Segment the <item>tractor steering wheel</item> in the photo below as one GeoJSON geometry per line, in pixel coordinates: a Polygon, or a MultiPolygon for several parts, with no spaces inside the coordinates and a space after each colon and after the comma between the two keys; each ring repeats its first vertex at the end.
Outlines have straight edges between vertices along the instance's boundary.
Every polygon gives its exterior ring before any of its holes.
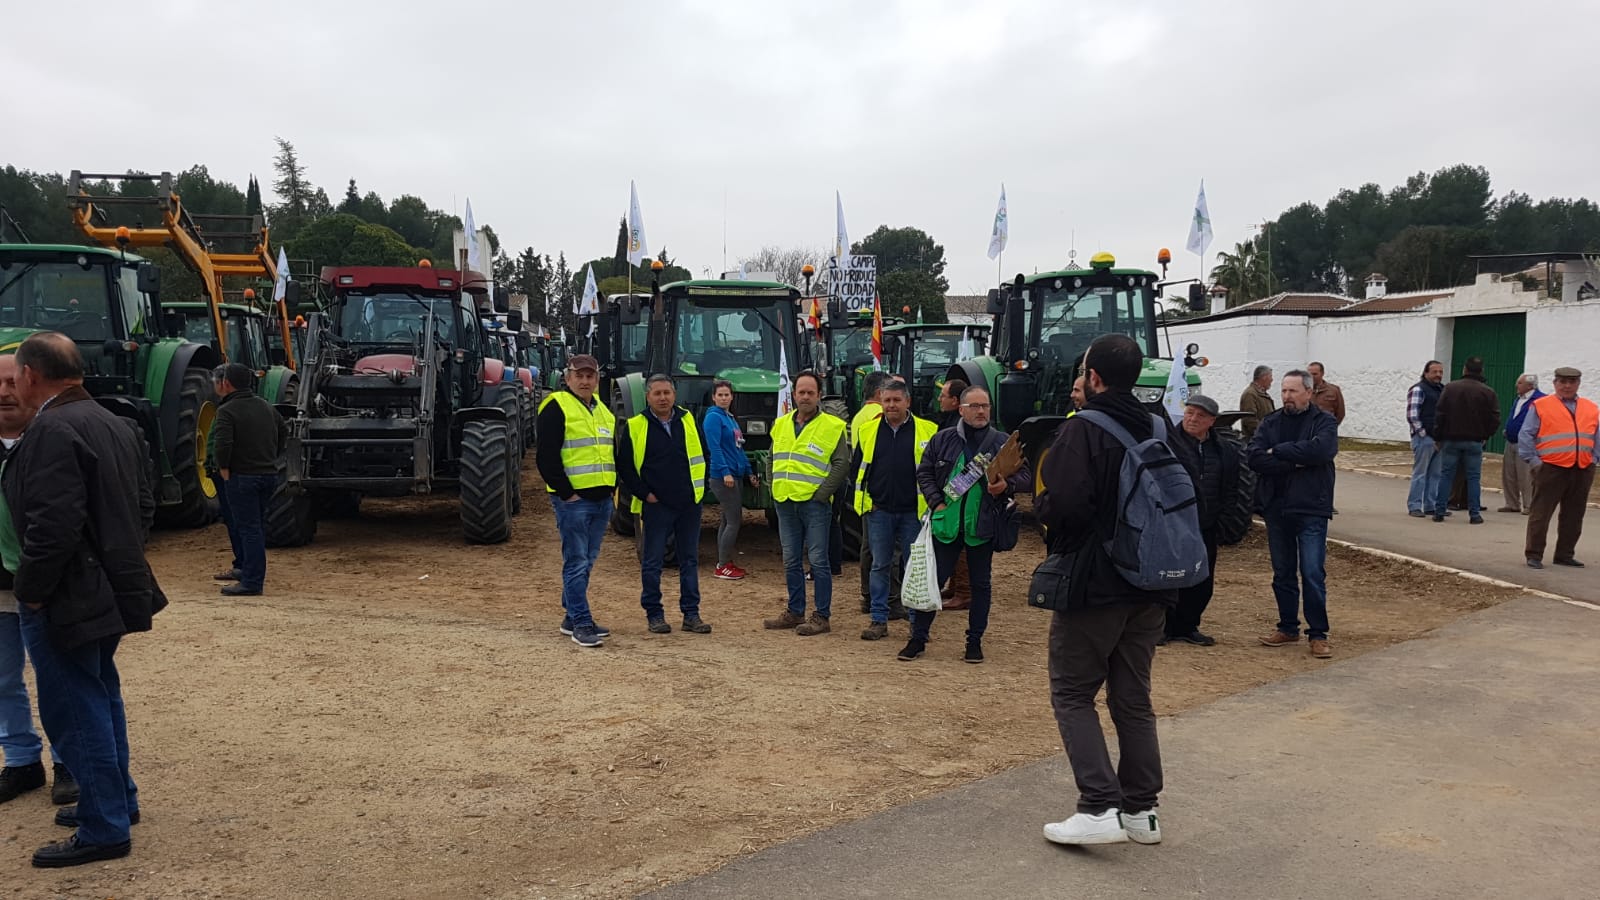
{"type": "Polygon", "coordinates": [[[400,342],[415,343],[417,336],[415,331],[409,328],[400,328],[386,335],[384,339],[385,343],[400,342]]]}

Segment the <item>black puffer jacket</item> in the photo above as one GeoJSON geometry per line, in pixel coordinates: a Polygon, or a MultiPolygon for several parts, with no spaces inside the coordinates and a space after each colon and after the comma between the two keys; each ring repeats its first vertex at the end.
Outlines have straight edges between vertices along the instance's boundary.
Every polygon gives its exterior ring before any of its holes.
{"type": "MultiPolygon", "coordinates": [[[[939,431],[930,440],[916,474],[918,486],[930,510],[947,501],[942,490],[955,472],[955,465],[965,452],[968,431],[964,422],[958,421],[957,426],[939,431]]],[[[981,500],[974,537],[984,541],[993,539],[1000,516],[1016,491],[1029,489],[1033,480],[1032,470],[1025,462],[1021,469],[1007,479],[1007,493],[997,497],[980,488],[981,500]]],[[[990,427],[978,447],[977,453],[997,454],[1009,438],[1005,433],[990,427]]]]}

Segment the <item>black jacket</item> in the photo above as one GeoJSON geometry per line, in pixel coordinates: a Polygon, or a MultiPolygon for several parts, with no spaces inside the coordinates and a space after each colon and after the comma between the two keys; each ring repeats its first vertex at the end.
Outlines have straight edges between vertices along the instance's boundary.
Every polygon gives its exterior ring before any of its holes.
{"type": "Polygon", "coordinates": [[[1500,428],[1500,405],[1495,391],[1489,387],[1481,376],[1466,375],[1444,386],[1438,400],[1434,428],[1429,431],[1435,441],[1461,440],[1483,442],[1496,434],[1500,428]]]}
{"type": "Polygon", "coordinates": [[[153,615],[168,604],[144,556],[144,542],[153,519],[155,506],[146,453],[130,424],[94,402],[82,387],[70,387],[47,404],[35,418],[5,465],[3,487],[22,550],[13,586],[19,603],[43,605],[52,642],[65,650],[108,637],[150,630],[153,615]]]}
{"type": "Polygon", "coordinates": [[[287,423],[271,404],[250,390],[236,389],[220,401],[214,425],[215,439],[212,451],[216,457],[213,464],[217,470],[230,469],[229,475],[276,475],[279,458],[286,443],[288,432],[287,423]]]}
{"type": "MultiPolygon", "coordinates": [[[[1102,545],[1114,535],[1120,486],[1120,470],[1126,451],[1114,435],[1084,419],[1073,415],[1062,424],[1039,470],[1044,492],[1035,498],[1035,509],[1047,532],[1047,545],[1050,552],[1078,552],[1068,606],[1083,607],[1138,603],[1176,604],[1178,591],[1144,591],[1134,587],[1121,577],[1102,545]]],[[[1154,433],[1150,412],[1130,394],[1106,391],[1089,398],[1086,408],[1105,412],[1126,428],[1135,440],[1146,440],[1154,433]]]]}
{"type": "Polygon", "coordinates": [[[1221,429],[1213,427],[1203,442],[1191,437],[1179,424],[1170,430],[1169,444],[1188,470],[1197,490],[1200,523],[1203,531],[1214,532],[1221,518],[1234,502],[1238,491],[1243,460],[1242,445],[1221,429]]]}
{"type": "MultiPolygon", "coordinates": [[[[607,486],[598,486],[575,491],[562,463],[561,452],[566,432],[565,414],[559,402],[552,400],[544,403],[537,416],[536,433],[540,436],[536,446],[536,466],[544,482],[556,497],[564,501],[576,495],[586,500],[600,500],[612,497],[613,489],[607,486]]],[[[615,431],[626,430],[626,420],[617,420],[615,431]]],[[[615,450],[617,435],[613,435],[613,451],[615,450]]],[[[573,393],[570,388],[562,387],[563,392],[573,393]]],[[[601,402],[596,395],[594,403],[601,402]]]]}
{"type": "MultiPolygon", "coordinates": [[[[959,420],[956,426],[936,432],[930,440],[916,474],[916,483],[930,510],[947,501],[943,491],[955,471],[955,465],[967,449],[967,425],[959,420]]],[[[997,523],[1007,504],[1017,491],[1030,489],[1033,481],[1032,469],[1024,462],[1023,466],[1007,480],[1007,491],[997,498],[980,486],[981,503],[973,537],[986,541],[992,540],[996,531],[997,523]]],[[[1007,441],[1008,435],[990,426],[977,446],[976,453],[997,454],[1007,441]]]]}
{"type": "Polygon", "coordinates": [[[1248,465],[1257,473],[1256,495],[1259,508],[1268,515],[1281,514],[1331,518],[1333,513],[1334,459],[1338,451],[1337,423],[1333,416],[1313,405],[1303,413],[1293,415],[1281,409],[1264,419],[1247,448],[1248,465]]]}
{"type": "Polygon", "coordinates": [[[642,469],[635,470],[631,431],[628,422],[619,423],[614,445],[616,466],[619,479],[633,496],[642,500],[654,492],[657,502],[670,509],[679,510],[696,505],[685,446],[684,429],[694,429],[703,449],[705,441],[694,418],[679,406],[674,411],[670,436],[651,412],[647,412],[646,444],[642,469]]]}

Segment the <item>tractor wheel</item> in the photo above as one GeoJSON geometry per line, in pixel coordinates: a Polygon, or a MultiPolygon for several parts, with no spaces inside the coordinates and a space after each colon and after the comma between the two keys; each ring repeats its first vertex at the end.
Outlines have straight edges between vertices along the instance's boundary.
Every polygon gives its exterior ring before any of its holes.
{"type": "Polygon", "coordinates": [[[502,543],[509,539],[511,530],[510,464],[507,457],[514,452],[514,437],[507,422],[479,420],[464,423],[460,451],[460,511],[464,537],[468,543],[481,544],[502,543]]]}
{"type": "Polygon", "coordinates": [[[359,516],[361,494],[353,491],[330,489],[313,489],[308,492],[313,512],[314,518],[318,520],[355,518],[359,516]]]}
{"type": "Polygon", "coordinates": [[[183,372],[179,398],[178,427],[173,445],[175,452],[171,462],[171,471],[180,485],[181,502],[157,510],[157,523],[167,527],[193,528],[202,527],[216,520],[220,514],[219,485],[205,471],[208,437],[216,415],[217,404],[212,380],[206,370],[192,369],[183,372]]]}
{"type": "Polygon", "coordinates": [[[318,527],[313,499],[309,493],[303,490],[291,493],[281,482],[268,505],[265,538],[267,547],[296,547],[311,543],[318,527]]]}
{"type": "Polygon", "coordinates": [[[290,372],[281,380],[277,398],[270,399],[272,403],[292,404],[296,402],[298,393],[299,375],[294,372],[290,372]]]}
{"type": "Polygon", "coordinates": [[[521,487],[521,461],[527,447],[523,425],[523,404],[520,385],[505,383],[497,387],[493,403],[505,412],[507,426],[513,436],[513,448],[507,459],[508,475],[510,482],[510,498],[512,515],[520,514],[522,506],[521,487]]]}
{"type": "Polygon", "coordinates": [[[840,530],[842,535],[844,559],[848,561],[860,561],[864,533],[862,517],[851,508],[840,513],[839,520],[840,530]]]}
{"type": "Polygon", "coordinates": [[[829,397],[821,400],[820,407],[822,411],[843,419],[848,424],[851,420],[851,415],[846,400],[841,397],[829,397]]]}
{"type": "Polygon", "coordinates": [[[1224,508],[1219,511],[1218,526],[1219,543],[1232,546],[1243,540],[1249,533],[1255,509],[1255,496],[1256,474],[1243,460],[1244,444],[1240,438],[1227,431],[1220,431],[1219,441],[1226,452],[1233,452],[1241,455],[1238,489],[1233,497],[1223,498],[1224,508]]]}
{"type": "MultiPolygon", "coordinates": [[[[124,418],[135,436],[136,443],[142,455],[144,473],[151,490],[159,498],[160,482],[160,473],[159,462],[154,453],[144,427],[136,420],[132,418],[124,418]]],[[[144,539],[147,544],[149,535],[146,533],[144,539]]]]}
{"type": "Polygon", "coordinates": [[[614,510],[611,523],[613,532],[622,537],[634,537],[637,531],[636,518],[630,510],[632,497],[626,486],[619,483],[616,489],[614,500],[614,510]]]}

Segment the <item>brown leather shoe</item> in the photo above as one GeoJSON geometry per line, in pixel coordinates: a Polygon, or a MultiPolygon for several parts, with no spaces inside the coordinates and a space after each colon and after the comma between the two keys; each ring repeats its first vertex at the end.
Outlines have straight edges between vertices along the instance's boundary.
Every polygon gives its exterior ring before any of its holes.
{"type": "Polygon", "coordinates": [[[795,628],[803,623],[804,619],[785,609],[777,618],[764,620],[763,627],[770,630],[787,630],[795,628]]]}
{"type": "Polygon", "coordinates": [[[796,628],[796,634],[803,636],[812,636],[827,633],[831,630],[829,618],[813,612],[804,624],[800,625],[796,628]]]}
{"type": "Polygon", "coordinates": [[[1278,647],[1296,644],[1299,640],[1298,636],[1291,636],[1275,629],[1258,639],[1263,646],[1274,647],[1278,647]]]}
{"type": "Polygon", "coordinates": [[[1326,659],[1331,658],[1333,654],[1329,642],[1325,639],[1311,639],[1309,642],[1309,651],[1312,656],[1319,659],[1326,659]]]}

